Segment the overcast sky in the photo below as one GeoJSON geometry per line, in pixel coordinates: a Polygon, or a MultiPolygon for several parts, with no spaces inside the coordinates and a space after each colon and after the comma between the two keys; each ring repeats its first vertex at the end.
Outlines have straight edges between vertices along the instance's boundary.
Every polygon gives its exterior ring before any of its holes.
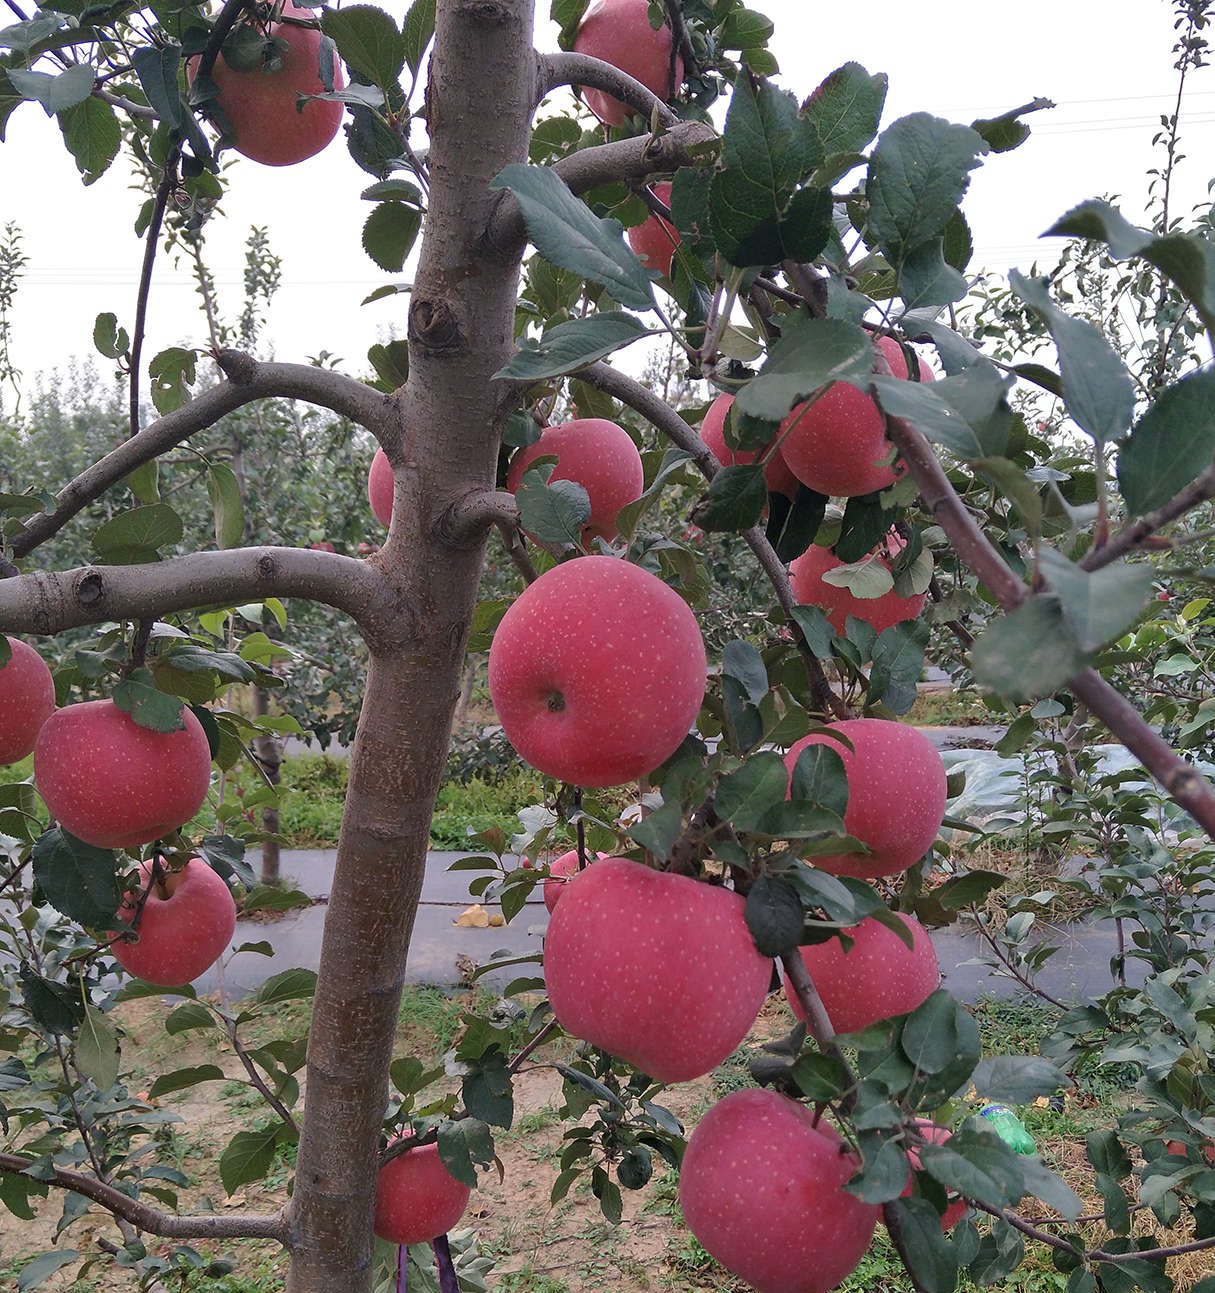
{"type": "MultiPolygon", "coordinates": [[[[861,28],[850,6],[820,6],[804,0],[752,0],[777,25],[771,48],[781,63],[781,83],[802,97],[839,64],[853,59],[890,76],[885,122],[921,109],[961,122],[994,115],[1041,95],[1058,103],[1054,112],[1034,114],[1032,139],[1015,153],[990,158],[974,177],[965,208],[976,238],[975,264],[1001,272],[1051,258],[1053,244],[1035,240],[1064,210],[1087,197],[1116,193],[1131,220],[1143,217],[1147,169],[1160,162],[1150,143],[1176,94],[1172,5],[1163,0],[1024,0],[1014,9],[959,0],[910,5],[901,0],[869,0],[861,28]]],[[[275,301],[268,340],[278,358],[303,360],[324,350],[342,357],[357,371],[369,345],[403,330],[405,297],[359,305],[370,291],[399,277],[382,273],[362,250],[358,234],[372,206],[357,196],[371,179],[355,166],[339,138],[325,153],[298,166],[270,169],[237,157],[225,213],[208,227],[208,256],[228,318],[240,311],[243,244],[251,225],[266,225],[283,263],[283,285],[275,301]]],[[[117,164],[92,188],[83,188],[54,122],[32,103],[13,114],[0,155],[0,225],[13,220],[22,230],[29,263],[15,306],[16,360],[28,379],[90,352],[94,317],[107,309],[130,327],[142,248],[132,228],[141,199],[117,164]]],[[[1215,149],[1215,78],[1207,69],[1192,76],[1183,113],[1183,163],[1175,190],[1175,212],[1205,201],[1215,149]]],[[[188,272],[162,257],[150,302],[148,356],[168,344],[203,344],[205,329],[188,272]]],[[[537,44],[543,50],[557,47],[545,0],[538,0],[537,44]]],[[[400,19],[406,0],[392,0],[385,6],[400,19]]]]}

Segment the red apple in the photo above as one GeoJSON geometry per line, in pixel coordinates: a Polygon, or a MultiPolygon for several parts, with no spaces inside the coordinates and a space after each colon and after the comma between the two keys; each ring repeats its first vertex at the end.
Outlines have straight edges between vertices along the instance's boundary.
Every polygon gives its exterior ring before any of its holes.
{"type": "MultiPolygon", "coordinates": [[[[299,95],[317,95],[326,92],[319,71],[319,53],[322,36],[320,30],[287,23],[270,24],[266,37],[284,44],[275,51],[281,65],[272,70],[257,68],[247,71],[236,70],[226,60],[222,49],[210,73],[220,91],[216,103],[234,132],[233,148],[244,156],[268,166],[291,165],[311,157],[326,147],[338,133],[343,113],[342,103],[311,100],[299,108],[299,95]]],[[[282,15],[307,20],[316,18],[312,10],[286,1],[282,15]]],[[[338,91],[345,86],[340,67],[335,58],[333,88],[338,91]]],[[[197,60],[191,62],[190,81],[194,79],[197,60]]]]}
{"type": "MultiPolygon", "coordinates": [[[[926,1119],[917,1118],[913,1121],[923,1138],[931,1144],[943,1144],[950,1139],[952,1132],[926,1119]]],[[[941,1218],[942,1231],[949,1231],[966,1215],[969,1205],[963,1198],[953,1197],[947,1204],[946,1209],[941,1218]]],[[[909,1165],[908,1182],[901,1197],[910,1197],[913,1193],[912,1173],[921,1170],[921,1159],[915,1147],[908,1147],[907,1154],[909,1165]]]]}
{"type": "Polygon", "coordinates": [[[824,744],[841,755],[848,776],[849,796],[843,823],[848,834],[868,845],[869,853],[815,856],[812,864],[832,873],[868,879],[897,874],[918,861],[936,838],[944,816],[947,795],[945,770],[939,754],[929,739],[911,726],[881,719],[861,718],[836,722],[794,743],[784,759],[791,775],[800,752],[809,745],[824,744]],[[851,750],[828,734],[835,732],[850,740],[851,750]]]}
{"type": "MultiPolygon", "coordinates": [[[[909,949],[897,933],[872,916],[843,932],[853,943],[846,953],[840,940],[834,937],[825,942],[802,946],[798,950],[822,1001],[834,1030],[838,1033],[858,1032],[876,1021],[911,1012],[939,986],[940,972],[935,950],[929,934],[913,917],[895,913],[912,934],[913,946],[909,949]]],[[[787,979],[784,993],[796,1017],[803,1020],[806,1016],[787,979]]]]}
{"type": "MultiPolygon", "coordinates": [[[[671,76],[671,32],[666,22],[656,31],[648,21],[648,0],[592,0],[572,42],[574,51],[606,61],[639,81],[661,99],[668,99],[683,80],[683,59],[676,54],[674,88],[671,76]]],[[[618,100],[598,90],[584,89],[583,98],[598,119],[611,127],[621,125],[630,109],[618,100]]]]}
{"type": "MultiPolygon", "coordinates": [[[[191,858],[182,869],[168,872],[160,885],[152,885],[140,914],[137,943],[116,937],[109,950],[130,975],[155,985],[168,987],[189,984],[212,966],[226,950],[235,928],[236,910],[231,891],[218,874],[201,858],[191,858]]],[[[126,894],[117,916],[127,926],[133,921],[139,898],[150,882],[151,864],[144,861],[139,868],[139,891],[126,894]]]]}
{"type": "Polygon", "coordinates": [[[662,1083],[687,1081],[713,1070],[741,1043],[762,1008],[771,978],[772,962],[757,951],[744,919],[744,898],[727,889],[616,857],[588,866],[568,882],[550,920],[544,944],[544,972],[549,999],[559,1023],[567,1032],[624,1059],[662,1083]]]}
{"type": "MultiPolygon", "coordinates": [[[[652,212],[643,224],[627,229],[627,238],[632,249],[648,268],[664,275],[669,274],[675,251],[680,243],[680,237],[672,224],[652,212]]],[[[655,195],[666,205],[670,206],[671,182],[661,182],[652,185],[655,195]]]]}
{"type": "MultiPolygon", "coordinates": [[[[1168,1154],[1184,1158],[1188,1156],[1188,1149],[1184,1142],[1177,1140],[1169,1140],[1166,1144],[1166,1150],[1168,1154]]],[[[1202,1156],[1209,1165],[1215,1166],[1215,1141],[1207,1140],[1201,1148],[1202,1156]]]]}
{"type": "Polygon", "coordinates": [[[182,712],[183,727],[165,734],[141,726],[110,699],[69,705],[53,713],[40,730],[34,752],[34,780],[51,816],[75,837],[102,848],[132,848],[162,837],[189,821],[203,804],[209,784],[211,759],[207,738],[196,716],[186,707],[182,712]]]}
{"type": "Polygon", "coordinates": [[[309,545],[309,549],[334,553],[336,550],[334,544],[330,541],[324,541],[316,542],[309,545]]]}
{"type": "Polygon", "coordinates": [[[545,572],[518,597],[499,623],[489,653],[489,683],[492,701],[508,740],[526,761],[548,776],[585,786],[602,787],[637,780],[673,754],[688,733],[702,703],[706,681],[705,649],[696,618],[679,594],[649,572],[618,558],[596,555],[568,561],[545,572]]]}
{"type": "MultiPolygon", "coordinates": [[[[725,420],[735,397],[722,393],[710,406],[703,419],[700,431],[701,437],[722,466],[745,465],[755,462],[763,451],[732,450],[726,443],[724,433],[725,420]]],[[[799,482],[789,469],[779,449],[766,462],[764,474],[769,491],[782,494],[792,499],[796,497],[799,482]]]]}
{"type": "MultiPolygon", "coordinates": [[[[848,615],[871,625],[878,634],[899,622],[917,618],[921,613],[927,594],[900,597],[893,589],[874,598],[860,598],[847,588],[826,582],[822,576],[844,564],[828,549],[813,544],[791,563],[789,572],[793,593],[799,604],[816,606],[822,609],[835,632],[844,637],[848,615]]],[[[891,564],[886,552],[879,548],[869,558],[889,570],[891,564]]]]}
{"type": "MultiPolygon", "coordinates": [[[[552,913],[568,885],[569,880],[579,872],[578,859],[578,849],[573,849],[559,856],[549,864],[549,878],[544,879],[543,888],[544,902],[549,912],[552,913]]],[[[603,859],[605,854],[596,854],[587,858],[588,864],[603,859]]]]}
{"type": "Polygon", "coordinates": [[[691,1134],[680,1172],[679,1201],[689,1228],[703,1247],[735,1275],[761,1293],[825,1293],[841,1282],[857,1265],[868,1247],[880,1210],[843,1189],[860,1165],[836,1130],[800,1103],[767,1089],[746,1089],[733,1092],[709,1109],[691,1134]]]}
{"type": "MultiPolygon", "coordinates": [[[[888,461],[893,448],[885,436],[884,420],[873,398],[848,382],[835,382],[814,404],[798,404],[781,424],[781,433],[789,432],[780,445],[786,463],[796,477],[812,489],[831,496],[848,497],[886,488],[897,478],[895,468],[888,461]]],[[[884,336],[877,340],[896,378],[907,379],[908,369],[901,347],[892,337],[884,336]]]]}
{"type": "Polygon", "coordinates": [[[640,454],[633,440],[621,426],[606,419],[590,418],[574,420],[544,429],[539,439],[516,453],[508,471],[506,485],[512,493],[517,490],[528,467],[537,457],[554,455],[558,458],[549,481],[570,480],[582,485],[589,497],[592,516],[581,532],[585,546],[598,536],[610,541],[617,536],[616,517],[620,509],[640,496],[644,489],[644,473],[640,454]]]}
{"type": "Polygon", "coordinates": [[[374,1234],[389,1242],[404,1245],[431,1241],[448,1232],[458,1223],[467,1207],[471,1190],[451,1175],[441,1161],[436,1143],[414,1147],[391,1159],[379,1170],[374,1219],[374,1234]]]}
{"type": "Polygon", "coordinates": [[[372,460],[369,471],[367,491],[371,509],[377,520],[387,528],[390,524],[393,510],[394,486],[393,471],[386,454],[382,448],[378,448],[372,460]]]}
{"type": "Polygon", "coordinates": [[[39,731],[55,708],[55,688],[50,670],[38,653],[23,641],[7,637],[11,653],[6,663],[0,666],[0,765],[9,765],[24,759],[34,748],[39,731]]]}

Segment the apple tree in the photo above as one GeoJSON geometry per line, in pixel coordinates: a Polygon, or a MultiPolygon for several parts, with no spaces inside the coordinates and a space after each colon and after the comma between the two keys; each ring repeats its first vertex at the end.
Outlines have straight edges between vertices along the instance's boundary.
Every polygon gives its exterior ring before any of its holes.
{"type": "MultiPolygon", "coordinates": [[[[106,1253],[152,1284],[205,1259],[193,1246],[241,1237],[277,1240],[288,1253],[290,1293],[374,1288],[373,1240],[434,1241],[445,1289],[458,1279],[444,1239],[513,1114],[512,1077],[561,1029],[583,1043],[563,1071],[568,1127],[553,1199],[584,1177],[610,1220],[660,1162],[680,1165],[683,1211],[702,1245],[758,1290],[819,1293],[845,1276],[883,1223],[918,1289],[947,1293],[962,1272],[998,1284],[1043,1243],[1073,1292],[1170,1287],[1168,1256],[1215,1246],[1215,1106],[1205,909],[1173,895],[1211,892],[1215,791],[1147,718],[1128,675],[1153,606],[1154,554],[1187,543],[1215,492],[1211,375],[1194,352],[1215,325],[1210,229],[1185,229],[1164,210],[1149,230],[1095,199],[1061,216],[1051,232],[1145,283],[1165,330],[1141,355],[1065,305],[1074,280],[1012,274],[1004,315],[966,313],[971,236],[962,208],[972,172],[1025,141],[1042,100],[966,125],[919,113],[884,121],[885,77],[849,61],[800,104],[781,87],[769,20],[734,0],[553,0],[562,50],[537,54],[531,0],[415,0],[406,12],[251,3],[88,6],[79,0],[26,15],[0,32],[0,121],[42,105],[88,183],[125,152],[148,188],[137,218],[148,248],[129,333],[103,314],[95,337],[126,374],[126,437],[66,480],[6,472],[0,525],[0,750],[10,762],[34,751],[34,778],[3,790],[0,1198],[18,1216],[61,1194],[66,1228],[95,1206],[115,1219],[99,1253],[56,1248],[23,1280],[106,1253]],[[939,982],[926,925],[945,923],[1000,883],[939,837],[959,787],[926,739],[905,724],[933,624],[953,635],[1019,741],[1034,735],[1060,789],[1050,827],[1098,846],[1100,886],[1149,978],[1061,1013],[1051,1059],[982,1055],[975,1019],[939,982]],[[392,1040],[434,808],[468,649],[489,646],[492,698],[514,747],[552,780],[551,816],[527,834],[532,857],[572,850],[575,874],[553,890],[546,985],[517,1055],[494,1020],[471,1021],[455,1053],[461,1086],[442,1095],[392,1040]],[[226,333],[209,307],[198,347],[143,353],[148,289],[163,242],[197,234],[244,166],[218,171],[223,147],[265,164],[303,164],[339,132],[368,179],[365,249],[391,275],[419,248],[411,284],[384,284],[400,300],[408,339],[372,350],[372,380],[328,366],[259,360],[252,325],[226,333]],[[241,1012],[198,1001],[183,980],[227,945],[235,887],[253,886],[236,821],[209,784],[275,723],[225,704],[232,682],[275,688],[274,664],[304,602],[340,611],[367,651],[362,700],[318,973],[284,970],[241,1012]],[[179,1213],[175,1177],[149,1152],[160,1113],[128,1089],[114,1003],[137,993],[181,995],[165,1026],[220,1028],[266,1104],[266,1121],[221,1147],[219,1171],[229,1193],[264,1174],[277,1146],[297,1146],[290,1200],[273,1215],[179,1213]],[[378,444],[393,478],[388,540],[362,559],[305,539],[255,547],[233,459],[273,466],[281,401],[294,401],[378,444]],[[1019,1102],[1054,1093],[1086,1054],[1134,1065],[1139,1098],[1120,1123],[1089,1136],[1098,1216],[1037,1156],[1019,1154],[965,1104],[966,1093],[1019,1102]],[[658,1100],[663,1084],[704,1074],[741,1042],[766,998],[778,962],[798,1024],[754,1066],[758,1086],[717,1104],[689,1138],[658,1100]],[[711,408],[673,407],[614,356],[645,339],[676,346],[685,380],[709,383],[711,408]],[[240,1038],[250,1019],[294,994],[314,999],[307,1040],[252,1050],[240,1038]],[[706,653],[698,619],[760,594],[766,615],[706,653]],[[600,503],[599,456],[639,469],[625,502],[600,503]],[[1161,1249],[1138,1227],[1144,1215],[1193,1221],[1193,1241],[1161,1249]],[[1143,769],[1133,790],[1097,756],[1098,733],[1124,746],[1143,769]],[[597,792],[635,782],[639,811],[619,817],[597,792]],[[707,549],[734,553],[724,607],[707,549]],[[491,542],[517,575],[482,583],[491,542]],[[1065,440],[1026,418],[1047,397],[1065,440]],[[40,561],[52,542],[86,564],[40,561]],[[1018,326],[1038,344],[1032,360],[1011,343],[1018,326]],[[58,658],[52,679],[28,643],[58,658]]],[[[513,918],[549,868],[518,865],[492,837],[472,886],[513,918]]],[[[1201,64],[1208,5],[1176,4],[1182,75],[1201,64]]],[[[1017,943],[1023,919],[990,940],[1005,969],[1030,984],[1041,955],[1017,943]]],[[[160,1092],[217,1079],[214,1066],[163,1075],[160,1092]]]]}

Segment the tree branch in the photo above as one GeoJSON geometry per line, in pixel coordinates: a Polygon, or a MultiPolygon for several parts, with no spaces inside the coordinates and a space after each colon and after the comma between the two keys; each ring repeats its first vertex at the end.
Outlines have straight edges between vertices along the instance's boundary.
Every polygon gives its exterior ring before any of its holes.
{"type": "Polygon", "coordinates": [[[300,364],[261,363],[236,351],[221,351],[216,360],[230,379],[207,390],[183,406],[155,421],[84,471],[58,493],[54,512],[34,515],[10,544],[14,556],[23,557],[60,530],[72,517],[131,471],[215,423],[220,417],[256,400],[275,397],[300,399],[324,407],[369,429],[383,445],[395,444],[389,420],[393,409],[392,398],[344,374],[300,364]]]}
{"type": "Polygon", "coordinates": [[[273,597],[299,597],[331,605],[359,621],[371,616],[386,593],[386,585],[378,569],[367,562],[326,552],[290,548],[256,547],[196,553],[152,564],[84,567],[63,572],[33,572],[0,582],[0,631],[51,635],[73,627],[123,619],[162,618],[166,613],[212,605],[238,604],[273,597]]]}
{"type": "MultiPolygon", "coordinates": [[[[186,1239],[252,1238],[273,1239],[285,1244],[289,1235],[283,1213],[267,1216],[250,1214],[179,1216],[161,1211],[132,1198],[120,1189],[105,1184],[86,1174],[52,1166],[49,1183],[85,1196],[139,1229],[165,1238],[186,1239]]],[[[45,1180],[31,1175],[27,1170],[34,1162],[15,1154],[0,1153],[0,1172],[32,1180],[45,1180]]]]}
{"type": "MultiPolygon", "coordinates": [[[[581,150],[559,160],[552,168],[574,193],[581,193],[612,180],[642,179],[657,173],[668,173],[697,162],[693,152],[714,142],[718,137],[712,127],[700,121],[681,121],[662,135],[633,137],[581,150]]],[[[485,240],[486,248],[499,258],[515,257],[526,238],[526,229],[517,203],[508,189],[503,191],[486,230],[485,240]]]]}
{"type": "Polygon", "coordinates": [[[677,114],[641,82],[609,63],[585,54],[564,51],[539,56],[537,71],[537,104],[552,90],[565,85],[587,87],[607,93],[640,114],[648,121],[656,110],[660,124],[671,126],[679,121],[677,114]]]}
{"type": "Polygon", "coordinates": [[[1215,497],[1215,463],[1159,508],[1141,517],[1123,529],[1101,548],[1091,550],[1079,564],[1084,569],[1090,571],[1104,567],[1138,546],[1146,538],[1201,503],[1215,497]]]}
{"type": "Polygon", "coordinates": [[[154,197],[152,214],[145,235],[145,246],[137,295],[134,325],[130,344],[129,397],[129,438],[137,435],[140,428],[140,369],[152,275],[159,244],[160,231],[169,196],[178,182],[177,169],[180,156],[180,145],[174,143],[169,149],[163,163],[161,178],[154,197]]]}
{"type": "Polygon", "coordinates": [[[834,1051],[836,1034],[822,1001],[814,985],[808,969],[799,952],[795,951],[781,955],[781,962],[786,978],[805,1014],[808,1030],[823,1051],[834,1051]]]}
{"type": "Polygon", "coordinates": [[[431,530],[432,537],[437,541],[454,548],[469,548],[480,544],[490,526],[518,528],[519,512],[513,493],[503,491],[473,490],[452,503],[438,516],[431,530]]]}

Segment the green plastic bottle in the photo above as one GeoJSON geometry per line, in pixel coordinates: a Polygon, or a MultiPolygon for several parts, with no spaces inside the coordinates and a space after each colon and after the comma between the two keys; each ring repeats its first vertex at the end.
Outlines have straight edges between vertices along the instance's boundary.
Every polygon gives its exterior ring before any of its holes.
{"type": "Polygon", "coordinates": [[[991,1103],[984,1106],[980,1111],[980,1115],[991,1122],[993,1128],[1005,1143],[1009,1145],[1015,1152],[1025,1155],[1037,1153],[1037,1146],[1024,1124],[1012,1109],[1002,1104],[991,1103]]]}

